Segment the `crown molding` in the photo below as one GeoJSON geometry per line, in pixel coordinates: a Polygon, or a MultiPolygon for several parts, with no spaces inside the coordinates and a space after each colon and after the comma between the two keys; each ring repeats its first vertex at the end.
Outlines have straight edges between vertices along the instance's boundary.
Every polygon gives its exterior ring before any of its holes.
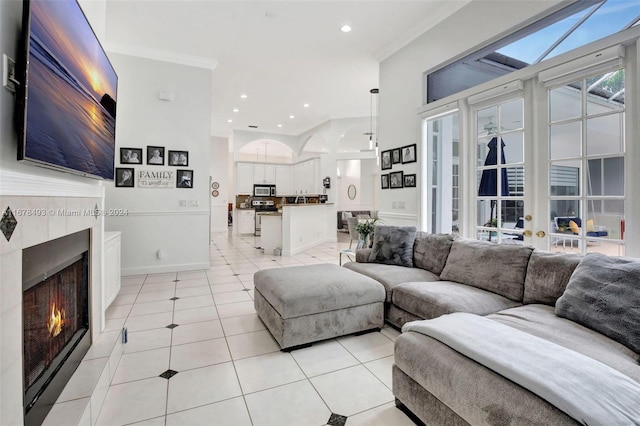
{"type": "Polygon", "coordinates": [[[218,61],[214,59],[203,57],[187,55],[179,53],[157,49],[150,48],[139,46],[125,46],[107,42],[104,49],[108,52],[132,56],[184,65],[212,70],[216,68],[218,61]]]}

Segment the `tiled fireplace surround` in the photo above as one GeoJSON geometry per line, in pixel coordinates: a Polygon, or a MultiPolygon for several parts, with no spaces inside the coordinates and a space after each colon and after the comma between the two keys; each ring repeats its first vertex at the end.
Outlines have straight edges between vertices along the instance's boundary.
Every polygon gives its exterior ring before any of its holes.
{"type": "MultiPolygon", "coordinates": [[[[119,333],[100,333],[104,326],[104,309],[102,305],[103,239],[104,216],[77,214],[73,213],[104,208],[104,187],[97,183],[88,184],[39,178],[26,175],[0,173],[0,216],[10,207],[18,223],[9,241],[0,233],[0,328],[0,425],[23,425],[22,332],[22,249],[86,229],[90,230],[89,296],[90,304],[90,325],[92,346],[71,380],[78,382],[76,386],[68,386],[57,401],[67,400],[72,412],[80,412],[93,425],[103,400],[113,371],[121,353],[118,349],[119,333]],[[89,380],[79,380],[86,369],[94,377],[89,380]]],[[[55,406],[50,415],[55,414],[56,409],[63,413],[67,407],[62,403],[55,406]]]]}

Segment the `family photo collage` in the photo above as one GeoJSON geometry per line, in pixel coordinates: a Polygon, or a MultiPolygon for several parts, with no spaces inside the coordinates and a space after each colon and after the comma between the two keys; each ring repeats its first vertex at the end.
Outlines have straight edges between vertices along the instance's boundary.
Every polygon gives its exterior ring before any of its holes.
{"type": "MultiPolygon", "coordinates": [[[[381,170],[388,170],[393,169],[393,164],[404,164],[416,162],[417,160],[416,144],[405,146],[384,151],[381,152],[381,170]]],[[[416,187],[416,174],[404,174],[402,170],[381,174],[381,189],[390,189],[409,187],[416,187]]]]}
{"type": "MultiPolygon", "coordinates": [[[[178,150],[168,150],[166,156],[165,151],[165,147],[155,146],[147,146],[146,157],[146,165],[155,166],[168,166],[187,167],[189,164],[189,152],[178,150]]],[[[120,165],[143,165],[143,148],[120,148],[120,165]]],[[[115,187],[135,187],[135,168],[131,167],[117,167],[115,175],[115,187]]],[[[193,170],[187,169],[176,169],[176,188],[193,188],[193,170]]]]}

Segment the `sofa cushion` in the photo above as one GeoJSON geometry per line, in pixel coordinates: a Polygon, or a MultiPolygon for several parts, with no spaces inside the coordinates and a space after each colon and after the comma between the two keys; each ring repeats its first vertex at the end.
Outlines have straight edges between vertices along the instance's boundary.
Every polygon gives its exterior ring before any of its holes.
{"type": "Polygon", "coordinates": [[[599,332],[625,345],[636,352],[640,353],[640,278],[640,261],[630,259],[611,257],[597,253],[589,253],[582,260],[576,268],[563,295],[558,299],[555,310],[557,315],[574,321],[599,332]]]}
{"type": "Polygon", "coordinates": [[[453,242],[450,252],[440,277],[441,280],[453,281],[477,287],[500,295],[519,302],[523,300],[524,284],[528,261],[533,250],[530,246],[512,245],[504,245],[481,241],[460,239],[453,242]]]}
{"type": "Polygon", "coordinates": [[[369,261],[379,263],[396,265],[409,267],[413,267],[413,248],[416,235],[416,228],[413,226],[390,226],[376,225],[374,232],[374,238],[372,250],[369,261]]]}
{"type": "Polygon", "coordinates": [[[556,253],[534,250],[529,260],[525,281],[523,304],[540,303],[553,306],[558,298],[562,295],[574,270],[582,258],[580,255],[556,253]]]}
{"type": "Polygon", "coordinates": [[[399,266],[374,263],[366,263],[350,262],[343,265],[343,267],[353,270],[378,281],[385,287],[386,293],[386,302],[391,302],[393,289],[400,284],[407,282],[418,281],[426,281],[428,282],[440,280],[437,275],[425,270],[417,268],[410,268],[399,266]]]}
{"type": "Polygon", "coordinates": [[[401,284],[394,289],[392,298],[393,304],[410,313],[424,319],[432,319],[448,313],[461,312],[472,313],[480,315],[485,315],[520,305],[520,304],[500,295],[474,287],[450,281],[438,281],[436,282],[413,282],[401,284]]]}
{"type": "Polygon", "coordinates": [[[640,382],[640,354],[635,353],[624,345],[598,332],[583,326],[575,322],[556,316],[552,306],[537,304],[532,304],[509,309],[486,316],[489,318],[565,347],[597,360],[621,372],[636,381],[640,382]]]}
{"type": "Polygon", "coordinates": [[[449,234],[431,234],[424,232],[417,232],[413,250],[413,257],[414,267],[421,268],[432,272],[436,274],[440,274],[444,267],[454,239],[453,235],[449,234]]]}

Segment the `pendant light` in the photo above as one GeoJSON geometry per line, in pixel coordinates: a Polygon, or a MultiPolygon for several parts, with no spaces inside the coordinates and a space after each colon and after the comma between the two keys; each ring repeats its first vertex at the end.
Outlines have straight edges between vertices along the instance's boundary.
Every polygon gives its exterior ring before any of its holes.
{"type": "Polygon", "coordinates": [[[370,149],[375,149],[376,164],[379,165],[380,164],[379,155],[378,132],[379,134],[379,117],[378,119],[379,109],[378,98],[379,90],[378,88],[374,88],[370,90],[371,98],[371,109],[370,132],[370,149]],[[375,132],[374,129],[373,123],[375,116],[375,132]]]}

